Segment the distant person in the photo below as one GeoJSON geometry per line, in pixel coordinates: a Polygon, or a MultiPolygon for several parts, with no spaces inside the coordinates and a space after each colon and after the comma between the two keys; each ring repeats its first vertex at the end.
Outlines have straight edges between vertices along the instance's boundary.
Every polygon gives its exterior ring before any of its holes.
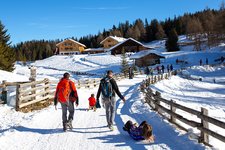
{"type": "Polygon", "coordinates": [[[156,68],[158,74],[160,74],[160,67],[158,65],[156,68]]]}
{"type": "Polygon", "coordinates": [[[225,58],[225,57],[221,56],[221,62],[224,62],[225,58]]]}
{"type": "Polygon", "coordinates": [[[132,121],[128,120],[130,121],[127,121],[123,128],[123,130],[128,132],[128,133],[133,139],[138,141],[139,140],[147,140],[149,142],[154,142],[154,137],[152,131],[152,126],[150,125],[145,121],[143,121],[138,127],[137,124],[132,122],[132,121]]]}
{"type": "Polygon", "coordinates": [[[152,77],[154,72],[153,68],[150,68],[150,74],[152,77]]]}
{"type": "Polygon", "coordinates": [[[173,65],[171,63],[170,67],[170,71],[173,71],[173,65]]]}
{"type": "Polygon", "coordinates": [[[167,71],[169,74],[170,70],[170,65],[168,63],[167,67],[167,71]]]}
{"type": "Polygon", "coordinates": [[[134,76],[133,69],[132,67],[129,67],[129,79],[133,79],[134,76]]]}
{"type": "Polygon", "coordinates": [[[92,110],[96,111],[96,102],[95,95],[93,94],[91,94],[91,98],[90,96],[88,100],[89,102],[89,106],[88,110],[92,110]]]}
{"type": "Polygon", "coordinates": [[[59,82],[56,89],[54,101],[55,109],[57,109],[57,103],[60,102],[62,109],[62,115],[63,131],[65,131],[69,128],[72,128],[72,123],[74,115],[74,102],[76,102],[76,106],[78,106],[78,96],[76,88],[74,82],[69,79],[70,78],[70,74],[68,73],[64,73],[63,77],[59,82]],[[69,111],[69,115],[67,118],[67,109],[69,111]]]}
{"type": "Polygon", "coordinates": [[[202,59],[200,59],[199,64],[200,62],[200,66],[202,66],[202,59]]]}
{"type": "Polygon", "coordinates": [[[165,68],[163,64],[161,67],[162,74],[163,73],[164,75],[164,70],[165,68]]]}
{"type": "Polygon", "coordinates": [[[150,72],[149,68],[148,67],[147,65],[146,70],[146,75],[149,76],[150,72]]]}
{"type": "Polygon", "coordinates": [[[208,58],[206,58],[206,65],[208,65],[208,58]]]}
{"type": "Polygon", "coordinates": [[[179,61],[177,57],[176,62],[177,66],[179,61]]]}
{"type": "Polygon", "coordinates": [[[108,70],[107,73],[106,77],[105,77],[100,81],[99,88],[97,94],[97,102],[99,102],[99,98],[101,94],[102,99],[103,107],[105,107],[106,113],[107,127],[108,125],[109,129],[114,130],[113,126],[114,118],[115,120],[116,102],[116,97],[115,92],[125,103],[125,99],[120,92],[116,82],[113,78],[113,72],[112,70],[108,70]]]}

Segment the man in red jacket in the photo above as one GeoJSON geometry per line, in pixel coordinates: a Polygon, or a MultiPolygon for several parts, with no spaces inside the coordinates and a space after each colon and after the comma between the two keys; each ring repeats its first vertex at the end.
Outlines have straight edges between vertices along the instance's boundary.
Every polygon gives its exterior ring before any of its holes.
{"type": "Polygon", "coordinates": [[[59,102],[61,103],[62,111],[63,130],[66,131],[68,127],[69,128],[72,128],[72,122],[74,115],[74,102],[76,102],[76,106],[78,106],[78,96],[76,88],[74,82],[69,79],[70,75],[69,73],[64,73],[63,77],[58,84],[56,89],[54,101],[55,109],[58,102],[59,102]],[[69,112],[68,120],[67,118],[67,109],[69,112]]]}

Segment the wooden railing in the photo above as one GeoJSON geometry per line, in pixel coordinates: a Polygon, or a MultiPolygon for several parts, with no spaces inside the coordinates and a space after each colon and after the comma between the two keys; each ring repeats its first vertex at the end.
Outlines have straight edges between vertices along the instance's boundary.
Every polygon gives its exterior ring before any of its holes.
{"type": "Polygon", "coordinates": [[[195,110],[179,104],[172,100],[167,100],[161,97],[161,93],[157,92],[157,90],[154,94],[153,91],[149,88],[148,88],[144,90],[145,96],[145,102],[149,104],[153,109],[166,118],[172,123],[176,125],[180,128],[187,131],[188,130],[176,121],[177,120],[178,120],[194,128],[196,128],[201,131],[199,132],[201,133],[199,137],[198,138],[198,142],[201,143],[211,146],[209,142],[209,135],[225,143],[225,137],[223,133],[218,133],[214,131],[209,128],[209,123],[214,125],[218,127],[219,128],[225,129],[225,123],[212,117],[208,116],[208,110],[204,108],[201,108],[201,111],[195,110]],[[191,120],[186,116],[181,115],[177,113],[177,109],[181,110],[186,113],[193,115],[191,116],[196,116],[200,120],[199,122],[191,120]],[[170,117],[167,116],[169,115],[170,117]]]}
{"type": "MultiPolygon", "coordinates": [[[[48,100],[52,100],[54,97],[56,86],[57,85],[59,81],[55,80],[43,79],[45,80],[29,82],[25,83],[17,83],[16,86],[16,110],[18,111],[25,107],[38,103],[43,102],[43,103],[48,100]]],[[[98,79],[93,79],[81,80],[75,81],[76,86],[78,89],[83,88],[93,88],[99,85],[100,83],[100,78],[96,78],[98,79]]],[[[121,74],[118,74],[113,77],[117,80],[120,80],[124,78],[125,77],[121,74]]]]}
{"type": "Polygon", "coordinates": [[[144,80],[143,80],[140,88],[143,89],[144,89],[150,85],[150,84],[154,84],[160,81],[165,79],[169,79],[171,76],[176,75],[182,70],[176,70],[174,71],[169,71],[171,72],[155,75],[150,75],[144,80]]]}
{"type": "Polygon", "coordinates": [[[35,81],[28,83],[17,84],[16,93],[16,110],[19,110],[24,107],[41,101],[50,99],[50,92],[49,87],[50,89],[50,83],[48,79],[46,79],[39,81],[35,81]]]}

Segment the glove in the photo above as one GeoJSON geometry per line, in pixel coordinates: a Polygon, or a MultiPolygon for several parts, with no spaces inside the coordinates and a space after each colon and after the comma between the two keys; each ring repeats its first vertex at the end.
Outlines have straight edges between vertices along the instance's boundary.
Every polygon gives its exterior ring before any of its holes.
{"type": "Polygon", "coordinates": [[[79,98],[77,96],[76,101],[76,106],[80,105],[79,104],[79,98]]]}
{"type": "Polygon", "coordinates": [[[54,101],[54,105],[56,106],[58,102],[57,98],[55,96],[54,101]]]}
{"type": "Polygon", "coordinates": [[[99,102],[99,99],[97,99],[96,104],[96,108],[101,108],[101,106],[99,102]]]}

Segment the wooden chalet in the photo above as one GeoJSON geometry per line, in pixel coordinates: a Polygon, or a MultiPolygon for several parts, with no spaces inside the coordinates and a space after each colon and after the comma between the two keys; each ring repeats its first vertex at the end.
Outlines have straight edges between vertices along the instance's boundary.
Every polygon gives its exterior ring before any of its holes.
{"type": "Polygon", "coordinates": [[[124,48],[125,52],[137,52],[148,49],[152,49],[144,45],[136,40],[132,38],[129,38],[124,41],[108,49],[109,52],[110,50],[112,55],[121,54],[124,48]]]}
{"type": "Polygon", "coordinates": [[[62,55],[67,55],[78,54],[82,53],[85,49],[86,47],[85,45],[78,42],[72,39],[67,39],[57,44],[56,45],[56,53],[62,55]]]}
{"type": "Polygon", "coordinates": [[[139,67],[152,66],[150,65],[160,64],[160,59],[165,58],[164,56],[160,56],[156,51],[152,50],[145,50],[141,51],[132,55],[131,55],[130,59],[134,59],[135,61],[135,65],[139,67]]]}
{"type": "Polygon", "coordinates": [[[102,47],[105,49],[106,49],[110,48],[121,42],[125,41],[126,39],[122,37],[112,36],[108,36],[108,37],[104,39],[104,40],[99,43],[104,46],[102,47]]]}
{"type": "Polygon", "coordinates": [[[106,52],[105,51],[103,48],[87,48],[89,49],[85,49],[83,52],[83,54],[94,54],[106,52]]]}

